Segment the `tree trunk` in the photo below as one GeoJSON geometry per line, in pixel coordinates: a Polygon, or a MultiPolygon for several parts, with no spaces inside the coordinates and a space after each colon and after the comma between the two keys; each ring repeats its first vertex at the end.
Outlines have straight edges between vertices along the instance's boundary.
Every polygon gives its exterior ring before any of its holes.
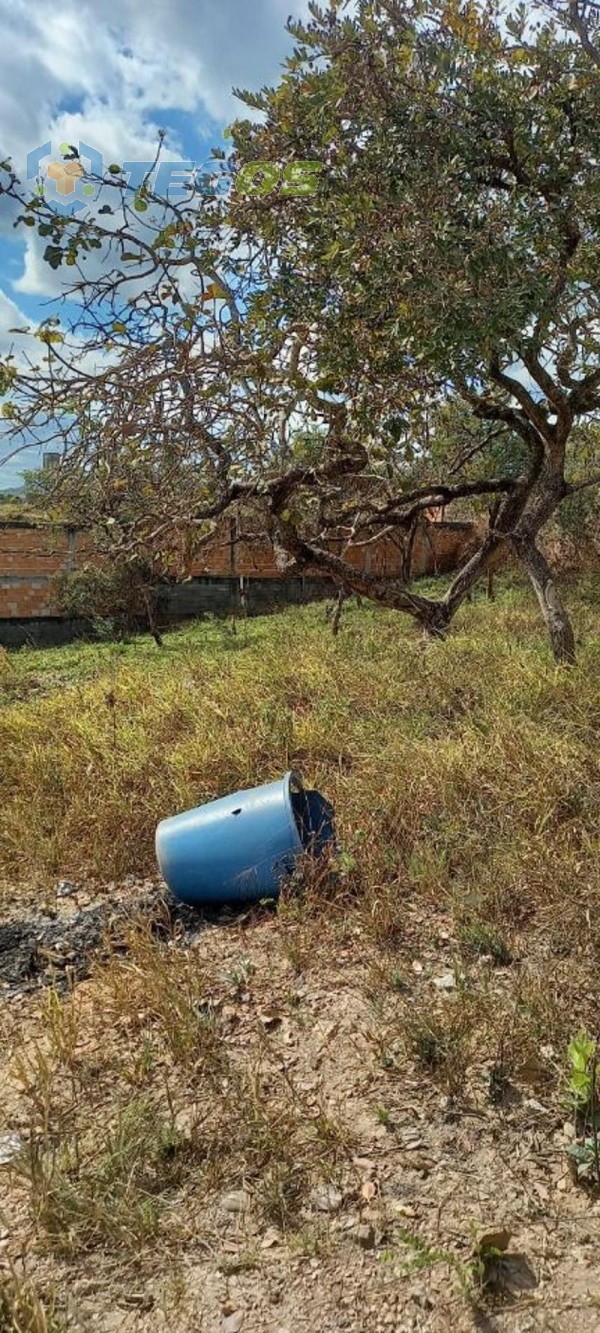
{"type": "Polygon", "coordinates": [[[156,621],[153,599],[153,590],[149,590],[144,587],[142,594],[145,606],[149,631],[157,646],[161,648],[165,645],[156,621]]]}
{"type": "Polygon", "coordinates": [[[548,632],[554,656],[556,662],[571,664],[575,662],[576,656],[574,632],[567,612],[560,599],[550,567],[544,556],[531,538],[519,538],[514,543],[519,556],[526,569],[539,603],[548,632]]]}
{"type": "Polygon", "coordinates": [[[402,546],[402,580],[406,583],[410,583],[412,576],[412,566],[413,552],[416,535],[420,524],[420,516],[418,516],[411,524],[408,532],[402,546]]]}
{"type": "Polygon", "coordinates": [[[339,591],[337,602],[333,614],[331,622],[333,635],[337,636],[339,632],[341,620],[342,611],[344,603],[348,596],[348,590],[343,585],[339,591]]]}

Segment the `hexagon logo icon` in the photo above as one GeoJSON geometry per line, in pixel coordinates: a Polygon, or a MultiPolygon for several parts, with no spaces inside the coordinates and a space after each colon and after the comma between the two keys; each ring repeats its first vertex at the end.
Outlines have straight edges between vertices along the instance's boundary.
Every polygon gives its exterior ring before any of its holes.
{"type": "Polygon", "coordinates": [[[52,143],[48,141],[29,153],[27,159],[27,181],[35,183],[35,193],[43,198],[48,205],[65,216],[71,216],[91,205],[98,191],[103,168],[103,160],[100,152],[81,141],[75,146],[63,141],[59,147],[59,155],[53,156],[52,143]],[[95,183],[85,177],[96,177],[95,183]]]}

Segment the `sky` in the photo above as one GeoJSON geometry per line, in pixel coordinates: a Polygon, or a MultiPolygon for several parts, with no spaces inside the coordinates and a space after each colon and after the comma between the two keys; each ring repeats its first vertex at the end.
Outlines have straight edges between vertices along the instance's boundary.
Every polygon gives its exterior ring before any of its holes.
{"type": "MultiPolygon", "coordinates": [[[[104,163],[152,160],[160,128],[167,131],[166,146],[171,156],[202,163],[221,140],[223,129],[242,109],[231,93],[234,86],[255,89],[276,80],[281,63],[293,44],[284,27],[289,13],[305,18],[308,0],[142,0],[33,0],[0,0],[0,160],[10,156],[20,177],[25,180],[27,154],[50,141],[57,157],[60,143],[87,143],[101,152],[104,163]]],[[[60,278],[42,260],[43,243],[32,230],[15,232],[10,208],[0,198],[0,356],[18,341],[8,330],[37,322],[52,312],[47,302],[56,295],[60,278]]],[[[21,469],[40,464],[40,450],[34,449],[0,468],[0,491],[18,485],[21,469]]]]}

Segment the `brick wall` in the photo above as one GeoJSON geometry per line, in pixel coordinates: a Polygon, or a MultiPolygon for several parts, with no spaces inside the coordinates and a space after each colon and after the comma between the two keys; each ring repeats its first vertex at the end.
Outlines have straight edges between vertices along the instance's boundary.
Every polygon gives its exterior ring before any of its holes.
{"type": "MultiPolygon", "coordinates": [[[[237,539],[234,525],[224,524],[211,543],[202,548],[192,562],[189,572],[195,577],[224,577],[241,576],[279,579],[282,575],[276,566],[271,545],[265,539],[253,538],[245,540],[237,539]]],[[[414,577],[451,570],[459,566],[474,539],[475,525],[470,523],[453,523],[437,522],[424,524],[417,533],[412,552],[412,572],[414,577]]],[[[401,538],[388,534],[377,541],[346,547],[342,539],[331,543],[331,549],[355,567],[381,577],[398,578],[402,576],[403,562],[401,538]]],[[[321,577],[316,570],[314,577],[321,577]]]]}
{"type": "MultiPolygon", "coordinates": [[[[94,556],[89,532],[59,525],[32,525],[25,522],[9,521],[0,524],[0,620],[51,617],[59,614],[54,599],[54,581],[61,572],[76,568],[94,556]]],[[[204,579],[231,579],[243,576],[249,579],[280,580],[282,576],[275,563],[272,548],[265,540],[236,540],[235,529],[227,519],[209,544],[202,548],[189,567],[187,576],[204,579]]],[[[475,530],[471,524],[449,524],[427,523],[418,531],[413,550],[413,577],[457,568],[463,562],[475,530]]],[[[402,572],[402,542],[389,534],[376,542],[344,549],[344,557],[355,566],[382,577],[399,578],[402,572]]],[[[342,550],[342,542],[331,547],[342,550]]],[[[305,581],[310,582],[311,574],[307,572],[305,581]]],[[[315,580],[323,577],[315,570],[315,580]]]]}
{"type": "Polygon", "coordinates": [[[52,580],[61,569],[73,566],[76,535],[72,530],[59,527],[38,528],[24,524],[10,522],[0,526],[0,618],[32,617],[53,614],[52,593],[52,580]]]}

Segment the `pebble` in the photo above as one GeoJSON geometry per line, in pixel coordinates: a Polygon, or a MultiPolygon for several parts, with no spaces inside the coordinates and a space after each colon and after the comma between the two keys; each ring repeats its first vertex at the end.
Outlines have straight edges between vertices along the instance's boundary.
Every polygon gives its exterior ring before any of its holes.
{"type": "Polygon", "coordinates": [[[0,1135],[0,1166],[7,1165],[17,1157],[23,1146],[22,1139],[16,1132],[8,1132],[0,1135]]]}
{"type": "Polygon", "coordinates": [[[351,1234],[352,1238],[362,1249],[372,1249],[375,1245],[375,1231],[372,1225],[361,1223],[352,1230],[351,1234]]]}
{"type": "Polygon", "coordinates": [[[223,1318],[221,1328],[223,1333],[240,1333],[244,1320],[244,1311],[238,1310],[223,1318]]]}
{"type": "Polygon", "coordinates": [[[454,973],[448,972],[437,978],[434,978],[433,985],[439,990],[443,992],[449,992],[456,989],[456,979],[454,973]]]}
{"type": "Polygon", "coordinates": [[[221,1208],[226,1212],[232,1214],[241,1214],[246,1210],[250,1202],[249,1195],[244,1190],[234,1191],[224,1196],[221,1201],[221,1208]]]}
{"type": "Polygon", "coordinates": [[[310,1199],[311,1206],[318,1211],[332,1213],[339,1211],[343,1202],[343,1197],[341,1192],[333,1185],[324,1185],[326,1186],[317,1187],[311,1192],[310,1199]]]}
{"type": "Polygon", "coordinates": [[[75,893],[77,890],[77,886],[68,880],[59,880],[57,887],[57,896],[61,898],[68,897],[75,893]]]}

